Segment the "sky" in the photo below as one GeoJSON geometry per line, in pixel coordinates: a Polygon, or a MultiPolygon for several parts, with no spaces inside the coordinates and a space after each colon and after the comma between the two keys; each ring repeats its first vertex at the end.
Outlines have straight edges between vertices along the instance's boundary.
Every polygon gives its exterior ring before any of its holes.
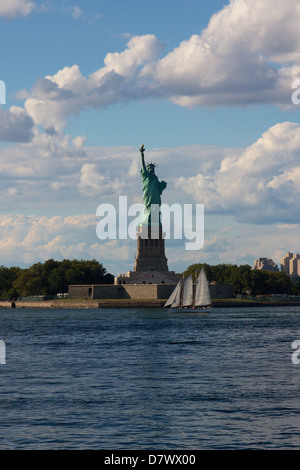
{"type": "Polygon", "coordinates": [[[100,218],[96,215],[98,206],[110,204],[117,208],[120,196],[127,196],[128,206],[142,201],[139,146],[144,143],[146,161],[156,161],[158,179],[168,182],[162,198],[164,204],[204,205],[204,242],[201,249],[186,250],[186,240],[166,240],[166,253],[170,270],[182,272],[192,263],[253,265],[258,257],[272,258],[277,264],[287,252],[299,253],[300,171],[300,72],[300,5],[298,0],[127,0],[84,0],[0,0],[0,36],[1,50],[0,79],[6,84],[6,100],[0,106],[0,263],[5,266],[27,266],[50,259],[97,259],[114,275],[133,270],[137,242],[132,239],[99,239],[95,230],[100,218]]]}

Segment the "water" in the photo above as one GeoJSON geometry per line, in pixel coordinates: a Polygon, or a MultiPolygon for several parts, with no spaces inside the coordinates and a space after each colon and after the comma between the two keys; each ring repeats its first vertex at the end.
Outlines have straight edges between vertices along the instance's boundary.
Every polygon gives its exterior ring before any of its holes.
{"type": "Polygon", "coordinates": [[[154,309],[69,310],[49,309],[0,309],[0,338],[6,345],[6,364],[0,364],[0,449],[170,449],[200,450],[206,449],[300,449],[300,366],[292,362],[292,342],[300,339],[300,307],[272,308],[216,309],[207,314],[176,314],[154,309]]]}

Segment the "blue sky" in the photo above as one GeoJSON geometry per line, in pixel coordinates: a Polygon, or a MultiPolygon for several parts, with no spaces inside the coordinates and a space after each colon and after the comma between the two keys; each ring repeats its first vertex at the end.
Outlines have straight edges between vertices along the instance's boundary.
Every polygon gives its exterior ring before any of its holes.
{"type": "Polygon", "coordinates": [[[271,257],[277,264],[287,251],[299,252],[300,152],[300,107],[291,102],[293,80],[300,79],[300,10],[297,0],[265,0],[199,1],[144,0],[76,1],[0,0],[1,79],[7,84],[7,100],[0,110],[0,176],[1,180],[0,253],[3,264],[24,266],[50,258],[97,258],[113,274],[133,269],[136,246],[133,240],[99,240],[96,235],[96,210],[99,204],[108,202],[116,204],[120,195],[127,194],[129,203],[141,201],[141,184],[139,172],[139,146],[144,142],[147,159],[158,162],[157,175],[169,183],[162,200],[170,204],[176,202],[205,204],[205,244],[198,252],[184,250],[184,241],[168,243],[167,252],[170,270],[182,271],[193,262],[253,264],[257,257],[271,257]]]}

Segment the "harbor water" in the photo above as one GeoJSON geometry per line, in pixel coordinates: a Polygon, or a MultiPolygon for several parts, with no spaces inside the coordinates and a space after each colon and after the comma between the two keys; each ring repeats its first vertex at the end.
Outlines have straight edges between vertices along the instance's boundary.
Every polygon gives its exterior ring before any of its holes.
{"type": "Polygon", "coordinates": [[[300,306],[283,307],[216,308],[209,312],[183,314],[154,309],[0,309],[0,338],[5,358],[0,365],[0,449],[110,449],[159,450],[246,449],[300,449],[300,365],[294,343],[300,340],[300,306]]]}

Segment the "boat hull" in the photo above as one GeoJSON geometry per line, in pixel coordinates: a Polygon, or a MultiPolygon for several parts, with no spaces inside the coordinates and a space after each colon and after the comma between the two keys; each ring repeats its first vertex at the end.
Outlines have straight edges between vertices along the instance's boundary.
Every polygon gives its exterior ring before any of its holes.
{"type": "Polygon", "coordinates": [[[199,313],[203,314],[204,313],[208,313],[211,309],[211,307],[202,307],[196,308],[198,307],[192,308],[194,307],[189,308],[185,308],[181,307],[182,308],[170,308],[167,310],[171,313],[199,313]]]}

